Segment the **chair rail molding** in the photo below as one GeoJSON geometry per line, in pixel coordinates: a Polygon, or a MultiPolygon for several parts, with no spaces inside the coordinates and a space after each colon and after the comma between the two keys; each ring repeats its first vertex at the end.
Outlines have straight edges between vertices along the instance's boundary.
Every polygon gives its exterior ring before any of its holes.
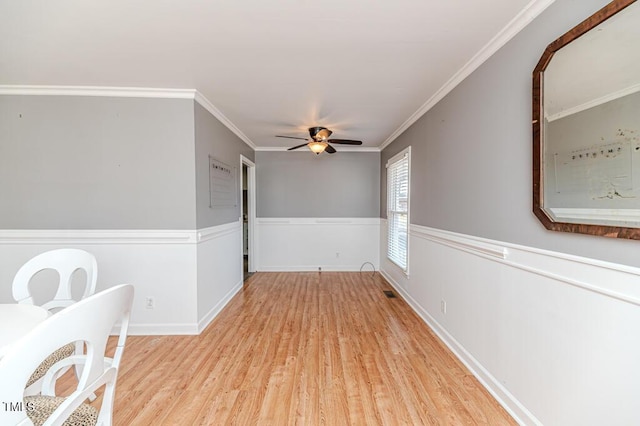
{"type": "Polygon", "coordinates": [[[51,230],[47,229],[39,230],[27,229],[29,230],[0,230],[0,244],[193,244],[197,242],[199,234],[208,231],[182,230],[67,230],[51,230]]]}

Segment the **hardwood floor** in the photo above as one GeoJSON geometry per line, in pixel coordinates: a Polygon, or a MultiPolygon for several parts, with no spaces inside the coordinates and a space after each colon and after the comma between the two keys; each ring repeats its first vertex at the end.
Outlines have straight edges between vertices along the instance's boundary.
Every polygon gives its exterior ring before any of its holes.
{"type": "Polygon", "coordinates": [[[507,425],[516,424],[479,383],[437,338],[401,298],[387,298],[382,291],[392,289],[380,276],[369,273],[256,273],[246,281],[244,287],[200,336],[129,336],[118,380],[114,419],[117,425],[379,425],[476,424],[507,425]]]}

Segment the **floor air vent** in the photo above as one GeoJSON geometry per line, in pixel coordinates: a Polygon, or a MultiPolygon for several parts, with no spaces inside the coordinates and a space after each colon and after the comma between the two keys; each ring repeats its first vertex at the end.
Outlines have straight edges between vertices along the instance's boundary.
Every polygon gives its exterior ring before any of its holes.
{"type": "Polygon", "coordinates": [[[396,298],[396,296],[393,291],[389,290],[385,290],[383,291],[387,298],[396,298]]]}

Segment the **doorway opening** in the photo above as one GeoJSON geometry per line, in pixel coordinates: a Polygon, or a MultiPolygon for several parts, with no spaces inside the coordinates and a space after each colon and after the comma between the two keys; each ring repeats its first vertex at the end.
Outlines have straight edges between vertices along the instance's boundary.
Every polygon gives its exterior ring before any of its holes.
{"type": "Polygon", "coordinates": [[[255,213],[255,165],[252,161],[241,155],[242,184],[241,211],[242,233],[242,240],[241,244],[242,250],[242,273],[243,281],[249,278],[255,272],[254,261],[254,227],[256,214],[255,213]]]}

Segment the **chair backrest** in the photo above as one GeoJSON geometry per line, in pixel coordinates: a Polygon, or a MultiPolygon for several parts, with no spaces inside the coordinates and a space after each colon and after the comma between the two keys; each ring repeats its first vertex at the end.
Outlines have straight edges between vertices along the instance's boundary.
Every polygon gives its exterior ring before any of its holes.
{"type": "Polygon", "coordinates": [[[14,278],[12,288],[14,298],[18,303],[35,304],[29,284],[34,275],[44,270],[56,270],[59,276],[59,284],[53,299],[42,304],[44,308],[49,310],[68,307],[77,301],[72,298],[72,275],[78,270],[85,270],[87,280],[82,297],[83,298],[95,293],[97,278],[97,264],[96,259],[91,253],[78,249],[67,248],[48,251],[40,254],[27,261],[18,271],[14,278]]]}
{"type": "Polygon", "coordinates": [[[87,348],[86,354],[78,357],[83,359],[83,367],[77,388],[49,418],[55,424],[62,423],[92,392],[106,384],[98,421],[111,418],[117,373],[125,343],[133,297],[133,286],[126,284],[113,287],[86,298],[50,317],[13,345],[0,361],[0,401],[5,402],[14,409],[4,410],[0,406],[0,425],[31,424],[27,416],[28,407],[22,405],[25,386],[30,376],[46,357],[60,347],[73,342],[84,341],[87,348]],[[105,353],[108,337],[117,321],[121,321],[120,332],[116,354],[111,362],[105,363],[105,353]]]}

